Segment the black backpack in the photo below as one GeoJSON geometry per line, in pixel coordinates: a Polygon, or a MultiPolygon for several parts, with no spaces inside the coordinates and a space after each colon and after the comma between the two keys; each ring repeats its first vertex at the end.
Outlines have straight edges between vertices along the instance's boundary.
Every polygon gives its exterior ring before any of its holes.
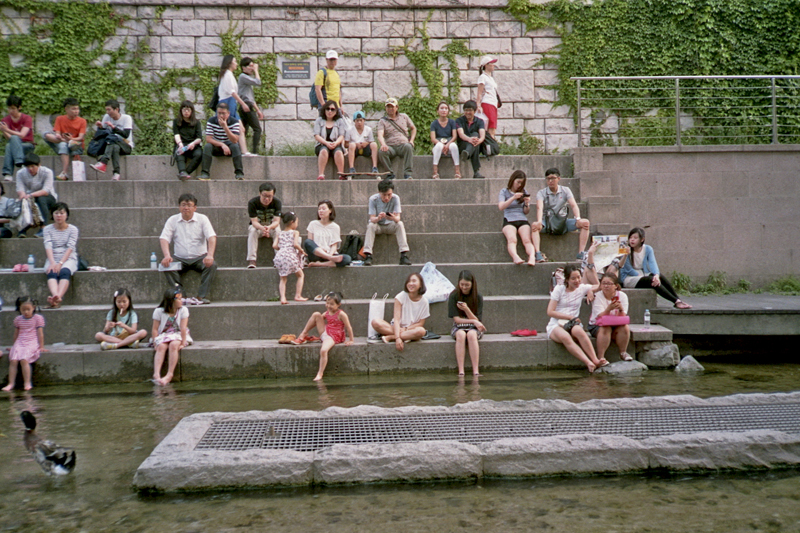
{"type": "Polygon", "coordinates": [[[350,234],[344,237],[340,250],[340,254],[345,255],[349,255],[353,260],[362,259],[364,258],[360,253],[364,244],[364,238],[358,234],[350,234]]]}
{"type": "Polygon", "coordinates": [[[209,103],[209,108],[215,111],[216,113],[216,109],[219,102],[219,85],[217,85],[214,89],[211,99],[209,103]]]}
{"type": "Polygon", "coordinates": [[[322,96],[324,101],[320,103],[316,95],[315,85],[313,82],[312,84],[309,95],[310,104],[311,108],[317,108],[324,104],[324,102],[327,98],[325,86],[327,77],[327,69],[323,67],[321,69],[323,73],[323,83],[321,87],[322,96]]]}

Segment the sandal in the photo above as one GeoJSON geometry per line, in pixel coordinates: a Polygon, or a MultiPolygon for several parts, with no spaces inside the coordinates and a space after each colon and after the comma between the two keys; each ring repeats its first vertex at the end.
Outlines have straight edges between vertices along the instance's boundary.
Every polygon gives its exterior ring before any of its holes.
{"type": "Polygon", "coordinates": [[[431,178],[431,179],[438,180],[440,177],[438,173],[434,173],[431,178]]]}
{"type": "Polygon", "coordinates": [[[297,337],[293,334],[285,334],[280,337],[280,338],[278,342],[280,344],[291,344],[293,340],[297,337]]]}
{"type": "Polygon", "coordinates": [[[305,344],[309,342],[307,337],[299,337],[301,338],[297,338],[290,341],[290,344],[295,345],[301,345],[305,344]]]}
{"type": "Polygon", "coordinates": [[[462,177],[463,176],[459,173],[455,173],[454,178],[455,179],[461,179],[462,177]]]}
{"type": "Polygon", "coordinates": [[[59,174],[54,178],[60,181],[66,181],[68,180],[68,176],[66,172],[63,172],[59,174]]]}
{"type": "Polygon", "coordinates": [[[321,174],[317,178],[318,181],[325,180],[325,176],[321,174]]]}
{"type": "Polygon", "coordinates": [[[677,300],[675,304],[674,305],[675,308],[680,309],[692,309],[691,305],[686,303],[681,300],[677,300]]]}

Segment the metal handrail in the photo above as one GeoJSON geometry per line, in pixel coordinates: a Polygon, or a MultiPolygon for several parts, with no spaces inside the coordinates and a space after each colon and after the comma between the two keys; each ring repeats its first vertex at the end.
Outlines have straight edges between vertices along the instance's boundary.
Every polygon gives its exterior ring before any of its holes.
{"type": "MultiPolygon", "coordinates": [[[[594,109],[612,109],[618,120],[617,135],[621,138],[621,126],[623,121],[646,119],[673,119],[675,124],[674,131],[675,144],[682,146],[683,119],[689,119],[696,128],[696,122],[701,122],[700,131],[723,129],[743,133],[731,135],[703,135],[702,138],[723,139],[747,138],[751,139],[770,138],[773,144],[779,143],[781,137],[797,137],[795,133],[788,134],[779,132],[779,128],[794,129],[800,124],[779,123],[779,109],[781,113],[780,118],[793,120],[800,117],[782,111],[798,109],[793,101],[799,99],[800,84],[788,87],[777,85],[776,80],[800,80],[800,75],[725,75],[691,76],[646,76],[570,77],[576,82],[578,146],[585,146],[583,119],[584,93],[640,91],[672,91],[672,96],[650,95],[625,97],[603,96],[591,96],[594,100],[609,104],[605,106],[594,105],[594,109]],[[674,87],[584,87],[581,82],[641,81],[654,80],[674,82],[674,87]],[[766,80],[770,82],[761,86],[743,86],[725,87],[681,85],[681,80],[766,80]],[[696,91],[712,92],[717,91],[764,91],[763,96],[706,95],[700,96],[692,95],[696,91]],[[648,102],[653,105],[647,111],[656,111],[656,115],[644,114],[643,107],[619,107],[612,104],[623,101],[648,102]],[[733,103],[740,100],[762,99],[766,105],[719,105],[725,101],[733,103]],[[732,116],[712,116],[707,113],[714,110],[740,111],[732,116]],[[759,128],[769,128],[770,133],[757,133],[759,128]],[[717,105],[701,105],[705,102],[717,102],[717,105]],[[714,125],[713,121],[724,121],[722,125],[714,125]],[[639,111],[635,114],[625,114],[624,111],[639,111]],[[668,101],[674,101],[674,111],[672,106],[668,101]],[[705,120],[712,123],[702,124],[705,120]],[[697,115],[692,111],[701,111],[697,115]],[[657,113],[666,112],[666,116],[657,113]]],[[[656,139],[672,138],[672,135],[656,135],[649,137],[625,137],[629,140],[656,139]]],[[[659,126],[641,125],[641,129],[660,130],[659,126]]]]}

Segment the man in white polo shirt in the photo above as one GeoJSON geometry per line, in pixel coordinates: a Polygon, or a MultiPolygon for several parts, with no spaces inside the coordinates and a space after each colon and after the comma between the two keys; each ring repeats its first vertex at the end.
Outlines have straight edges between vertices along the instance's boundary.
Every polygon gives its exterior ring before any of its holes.
{"type": "Polygon", "coordinates": [[[201,272],[201,282],[198,293],[198,298],[205,304],[212,303],[208,297],[209,289],[217,268],[214,258],[216,243],[216,234],[207,216],[196,213],[197,200],[192,194],[184,193],[178,199],[180,214],[174,215],[168,219],[160,236],[160,243],[163,256],[162,265],[166,268],[174,261],[180,262],[182,266],[181,270],[164,271],[171,286],[181,283],[181,275],[190,270],[201,272]],[[170,241],[174,244],[174,260],[170,253],[170,241]]]}

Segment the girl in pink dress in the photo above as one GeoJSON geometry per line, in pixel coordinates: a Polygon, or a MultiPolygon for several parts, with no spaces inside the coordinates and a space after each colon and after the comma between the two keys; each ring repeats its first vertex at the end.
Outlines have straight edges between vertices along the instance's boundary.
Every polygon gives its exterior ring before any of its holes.
{"type": "Polygon", "coordinates": [[[30,364],[38,360],[41,351],[44,351],[43,329],[45,324],[44,318],[36,312],[38,308],[36,302],[26,295],[16,299],[16,308],[19,315],[14,320],[15,332],[13,345],[9,354],[9,381],[7,386],[1,390],[10,391],[14,389],[17,372],[17,365],[21,366],[25,391],[32,389],[30,364]]]}
{"type": "Polygon", "coordinates": [[[301,333],[292,343],[298,345],[308,343],[307,333],[315,326],[320,334],[321,346],[319,369],[314,381],[321,381],[327,364],[329,350],[337,344],[343,343],[347,346],[351,346],[354,341],[354,334],[347,314],[340,309],[343,297],[340,292],[331,292],[326,297],[326,313],[314,312],[301,333]],[[349,338],[348,342],[345,337],[345,329],[349,338]]]}

